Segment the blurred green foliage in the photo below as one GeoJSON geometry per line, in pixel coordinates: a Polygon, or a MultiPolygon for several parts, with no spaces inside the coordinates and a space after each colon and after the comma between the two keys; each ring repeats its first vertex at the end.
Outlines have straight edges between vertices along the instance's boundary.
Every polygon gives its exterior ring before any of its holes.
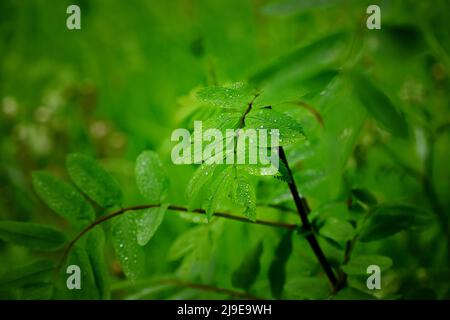
{"type": "MultiPolygon", "coordinates": [[[[82,227],[94,221],[91,205],[99,218],[117,207],[153,203],[155,192],[163,203],[187,205],[185,190],[197,166],[172,164],[170,133],[180,127],[192,129],[193,120],[205,120],[247,100],[248,91],[232,96],[210,87],[242,83],[261,94],[255,101],[255,107],[269,106],[301,123],[307,139],[287,147],[288,159],[300,192],[307,198],[312,211],[309,217],[327,258],[337,274],[347,276],[347,287],[331,297],[338,299],[382,299],[450,298],[449,278],[450,140],[450,56],[450,6],[448,1],[381,1],[382,30],[367,30],[365,24],[368,1],[249,0],[205,1],[196,0],[150,1],[86,0],[49,2],[1,0],[0,5],[0,193],[0,299],[72,298],[167,299],[226,298],[230,295],[193,287],[198,283],[219,288],[231,288],[264,298],[323,299],[331,296],[326,277],[302,234],[218,218],[207,223],[205,217],[190,213],[161,210],[123,215],[89,232],[75,245],[68,259],[87,272],[84,290],[67,291],[63,269],[56,286],[49,285],[55,263],[63,251],[45,252],[41,246],[57,250],[65,238],[56,228],[72,239],[82,227]],[[379,264],[382,270],[382,290],[367,291],[364,268],[367,263],[379,264]],[[71,31],[66,28],[66,6],[75,3],[81,7],[82,29],[71,31]],[[138,158],[152,163],[150,174],[134,162],[144,150],[155,150],[162,161],[149,151],[138,158]],[[141,231],[140,243],[119,241],[133,236],[141,231]],[[156,191],[146,185],[151,179],[161,184],[156,191]],[[80,200],[79,189],[94,201],[80,200]],[[40,235],[37,242],[20,236],[40,235]],[[151,172],[167,172],[167,176],[153,177],[151,172]],[[34,223],[25,226],[8,220],[34,223]],[[157,226],[148,230],[140,230],[148,224],[157,226]],[[81,154],[98,159],[100,165],[81,154]],[[71,187],[61,180],[75,182],[71,187]]],[[[289,189],[282,179],[250,176],[248,184],[256,191],[256,218],[299,224],[289,189]]],[[[220,201],[218,209],[234,210],[220,201]]]]}

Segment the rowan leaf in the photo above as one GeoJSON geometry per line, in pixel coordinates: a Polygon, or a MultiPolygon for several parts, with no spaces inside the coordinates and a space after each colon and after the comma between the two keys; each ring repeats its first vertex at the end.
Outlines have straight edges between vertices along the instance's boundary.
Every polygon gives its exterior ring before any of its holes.
{"type": "Polygon", "coordinates": [[[290,280],[286,283],[285,288],[285,297],[289,299],[323,299],[327,298],[330,294],[330,290],[329,286],[327,282],[324,278],[302,277],[298,277],[290,280]]]}
{"type": "Polygon", "coordinates": [[[263,244],[261,240],[256,246],[249,251],[242,261],[237,269],[233,272],[232,277],[232,282],[233,286],[243,289],[247,292],[249,290],[256,280],[260,270],[260,259],[263,252],[263,244]]]}
{"type": "Polygon", "coordinates": [[[369,190],[360,188],[356,188],[352,189],[352,194],[356,199],[370,207],[371,206],[373,206],[377,204],[377,200],[376,198],[369,190]]]}
{"type": "Polygon", "coordinates": [[[270,266],[268,275],[272,294],[275,298],[279,299],[281,298],[286,279],[286,265],[290,256],[292,252],[292,236],[293,232],[289,231],[282,237],[277,247],[275,252],[274,259],[270,266]]]}
{"type": "Polygon", "coordinates": [[[233,191],[233,198],[234,202],[241,206],[245,207],[244,216],[253,221],[257,220],[256,219],[256,196],[254,187],[250,183],[248,177],[242,174],[235,178],[234,182],[233,191]]]}
{"type": "Polygon", "coordinates": [[[100,299],[110,299],[110,287],[107,263],[105,259],[105,234],[102,228],[96,228],[87,235],[85,247],[90,261],[93,277],[100,299]]]}
{"type": "Polygon", "coordinates": [[[349,240],[354,237],[355,231],[352,225],[348,222],[344,220],[332,217],[325,220],[325,224],[323,226],[320,230],[320,234],[333,240],[338,241],[344,241],[349,240]]]}
{"type": "Polygon", "coordinates": [[[271,109],[262,108],[251,112],[246,116],[245,121],[246,128],[262,129],[267,130],[270,134],[272,129],[277,129],[279,132],[279,144],[269,143],[266,144],[276,146],[282,145],[285,146],[299,141],[305,139],[305,136],[302,125],[289,116],[271,109]]]}
{"type": "Polygon", "coordinates": [[[68,220],[75,226],[78,227],[84,226],[94,220],[95,216],[95,212],[87,200],[73,187],[67,183],[45,172],[36,171],[38,172],[33,172],[32,179],[34,188],[39,196],[48,206],[48,207],[68,220]]]}
{"type": "Polygon", "coordinates": [[[137,243],[137,229],[135,220],[132,217],[124,215],[126,216],[121,216],[112,221],[112,236],[114,249],[121,265],[126,276],[132,280],[135,280],[145,275],[145,270],[146,266],[145,259],[145,253],[144,248],[137,243]]]}
{"type": "Polygon", "coordinates": [[[385,204],[379,206],[374,209],[370,216],[361,228],[359,240],[363,242],[366,242],[378,240],[394,235],[401,231],[408,230],[418,225],[420,226],[426,219],[426,212],[410,205],[396,204],[385,204]]]}
{"type": "Polygon", "coordinates": [[[408,126],[404,116],[394,105],[389,97],[366,76],[361,73],[355,73],[354,75],[353,84],[357,95],[369,114],[382,126],[391,133],[402,138],[407,138],[409,134],[408,130],[408,126]]]}
{"type": "Polygon", "coordinates": [[[4,288],[8,289],[18,288],[26,285],[38,283],[50,283],[52,273],[56,265],[52,261],[46,260],[39,260],[26,265],[18,267],[14,267],[5,272],[0,275],[0,288],[4,288]]]}
{"type": "Polygon", "coordinates": [[[342,32],[338,32],[318,39],[309,44],[296,49],[280,57],[266,66],[262,68],[250,77],[250,83],[254,83],[257,87],[265,83],[280,81],[279,78],[298,79],[310,77],[311,75],[316,74],[329,67],[338,60],[346,47],[345,41],[346,39],[346,34],[342,32]]]}
{"type": "Polygon", "coordinates": [[[357,256],[352,257],[350,261],[346,264],[342,266],[344,272],[350,275],[367,275],[367,268],[371,265],[376,265],[380,267],[381,271],[385,271],[389,269],[392,265],[392,259],[388,257],[384,256],[374,255],[363,255],[357,256]]]}
{"type": "Polygon", "coordinates": [[[0,221],[0,239],[14,244],[23,246],[33,250],[46,251],[54,251],[59,249],[66,243],[66,238],[64,234],[57,230],[43,225],[27,222],[5,221],[0,221]]]}
{"type": "Polygon", "coordinates": [[[236,83],[229,86],[213,86],[204,88],[199,91],[197,95],[200,100],[217,107],[228,109],[244,109],[247,105],[252,99],[254,95],[252,90],[248,85],[241,83],[236,83]]]}
{"type": "Polygon", "coordinates": [[[66,163],[69,174],[74,183],[79,189],[103,208],[107,208],[113,206],[120,206],[122,197],[122,193],[118,184],[114,178],[93,159],[83,154],[71,154],[66,158],[66,163]]]}
{"type": "Polygon", "coordinates": [[[143,151],[138,157],[136,161],[135,172],[137,185],[139,190],[144,197],[151,202],[157,204],[163,202],[167,196],[169,185],[167,174],[157,153],[153,151],[143,151]]]}
{"type": "Polygon", "coordinates": [[[137,226],[137,243],[142,246],[146,245],[150,240],[153,236],[159,227],[163,220],[168,207],[168,205],[167,204],[157,207],[151,208],[139,211],[133,212],[133,218],[135,219],[137,226]]]}

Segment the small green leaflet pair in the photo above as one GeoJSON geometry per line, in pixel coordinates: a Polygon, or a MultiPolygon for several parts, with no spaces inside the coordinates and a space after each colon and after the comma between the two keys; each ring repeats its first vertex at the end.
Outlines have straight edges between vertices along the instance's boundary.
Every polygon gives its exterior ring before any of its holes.
{"type": "Polygon", "coordinates": [[[169,186],[169,181],[166,172],[156,152],[150,151],[145,151],[137,157],[135,168],[136,182],[141,195],[152,204],[159,205],[159,207],[150,208],[120,216],[112,221],[112,233],[113,245],[119,260],[127,277],[133,280],[145,275],[146,267],[146,258],[144,247],[154,235],[162,222],[168,207],[167,201],[169,186]]]}

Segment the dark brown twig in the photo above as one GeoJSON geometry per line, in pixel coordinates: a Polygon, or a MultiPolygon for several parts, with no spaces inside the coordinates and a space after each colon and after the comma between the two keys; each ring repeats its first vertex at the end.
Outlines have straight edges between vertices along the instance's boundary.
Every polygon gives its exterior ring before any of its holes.
{"type": "Polygon", "coordinates": [[[332,286],[334,291],[338,291],[338,280],[330,264],[324,254],[318,242],[314,232],[313,228],[309,220],[307,215],[309,210],[307,206],[304,198],[300,196],[291,171],[283,148],[280,146],[279,151],[280,159],[285,166],[290,179],[289,180],[288,184],[299,215],[302,223],[302,227],[306,234],[306,238],[311,248],[326,274],[332,286]]]}
{"type": "MultiPolygon", "coordinates": [[[[149,204],[147,205],[140,205],[123,208],[117,211],[108,214],[101,217],[87,226],[82,230],[78,234],[75,238],[71,240],[65,249],[57,269],[61,269],[60,268],[66,259],[70,251],[80,238],[82,237],[91,230],[102,223],[125,213],[130,212],[147,209],[151,208],[160,207],[160,204],[149,204]]],[[[216,212],[214,216],[242,222],[266,226],[288,229],[293,230],[299,227],[298,225],[285,223],[262,220],[258,219],[254,221],[248,219],[244,217],[234,215],[226,213],[216,212]]],[[[196,209],[191,211],[185,207],[174,205],[169,205],[168,210],[176,211],[181,212],[189,212],[197,214],[206,215],[206,211],[203,209],[196,209]]]]}

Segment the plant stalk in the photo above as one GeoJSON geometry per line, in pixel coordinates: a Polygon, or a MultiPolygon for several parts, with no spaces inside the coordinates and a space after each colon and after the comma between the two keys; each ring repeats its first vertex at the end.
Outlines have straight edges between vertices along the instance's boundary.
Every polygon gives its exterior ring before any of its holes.
{"type": "MultiPolygon", "coordinates": [[[[69,242],[58,265],[57,269],[61,269],[60,268],[66,259],[70,251],[77,242],[82,237],[91,230],[102,223],[121,215],[130,212],[152,208],[159,207],[162,205],[158,204],[148,204],[146,205],[140,205],[123,208],[121,209],[105,215],[96,220],[79,232],[77,236],[69,242]]],[[[295,224],[290,224],[286,223],[262,220],[258,219],[254,221],[248,219],[244,217],[234,215],[226,213],[216,212],[214,216],[237,221],[260,225],[291,230],[297,229],[299,226],[295,224]]],[[[167,210],[182,212],[188,212],[202,215],[206,215],[206,211],[203,209],[190,210],[185,207],[174,205],[169,205],[167,210]]]]}
{"type": "Polygon", "coordinates": [[[330,283],[332,286],[334,291],[338,291],[338,280],[332,268],[318,242],[316,237],[312,226],[307,216],[309,212],[309,209],[306,202],[306,199],[300,196],[285,154],[284,150],[281,146],[279,149],[279,155],[281,160],[286,167],[289,176],[289,180],[288,185],[290,190],[298,212],[302,225],[303,230],[306,231],[306,238],[310,246],[319,262],[326,274],[330,283]]]}

